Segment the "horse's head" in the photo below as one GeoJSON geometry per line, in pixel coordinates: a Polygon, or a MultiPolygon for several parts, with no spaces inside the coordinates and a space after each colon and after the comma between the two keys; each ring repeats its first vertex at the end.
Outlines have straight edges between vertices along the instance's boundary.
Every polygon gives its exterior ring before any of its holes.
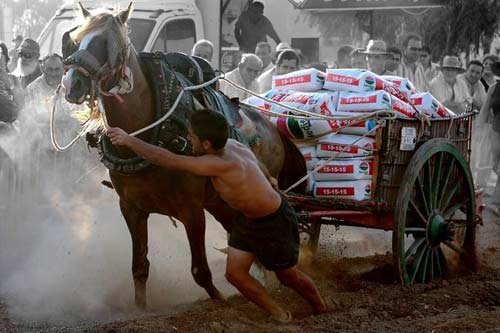
{"type": "Polygon", "coordinates": [[[132,2],[127,9],[116,13],[102,13],[93,15],[79,2],[80,12],[84,19],[84,23],[69,34],[70,38],[63,38],[63,54],[66,58],[65,65],[68,70],[63,80],[66,93],[66,100],[71,103],[82,104],[90,94],[90,96],[113,87],[123,75],[127,60],[128,50],[130,43],[127,36],[127,28],[126,23],[132,11],[132,2]],[[71,54],[72,50],[77,50],[71,54]]]}

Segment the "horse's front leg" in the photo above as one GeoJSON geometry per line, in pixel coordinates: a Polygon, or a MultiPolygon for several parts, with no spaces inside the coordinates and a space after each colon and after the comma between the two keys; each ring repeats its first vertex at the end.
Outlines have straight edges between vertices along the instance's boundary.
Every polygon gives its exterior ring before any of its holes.
{"type": "Polygon", "coordinates": [[[148,248],[148,239],[147,222],[149,214],[139,209],[135,206],[120,200],[120,209],[126,221],[131,236],[133,253],[132,268],[135,290],[135,303],[138,308],[144,309],[147,303],[146,294],[146,283],[149,273],[149,262],[147,258],[148,248]]]}
{"type": "Polygon", "coordinates": [[[212,277],[207,260],[205,246],[205,219],[204,212],[202,207],[195,207],[182,213],[179,217],[185,227],[190,246],[192,260],[191,267],[191,272],[196,283],[206,290],[209,295],[212,299],[221,300],[225,299],[221,292],[213,285],[212,277]]]}

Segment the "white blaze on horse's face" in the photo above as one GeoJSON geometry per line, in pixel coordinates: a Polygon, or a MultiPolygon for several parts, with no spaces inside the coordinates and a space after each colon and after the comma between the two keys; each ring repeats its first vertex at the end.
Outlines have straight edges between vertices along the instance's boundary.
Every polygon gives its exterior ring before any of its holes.
{"type": "MultiPolygon", "coordinates": [[[[66,100],[71,103],[78,104],[82,104],[85,100],[86,96],[90,94],[91,84],[91,80],[75,68],[71,68],[65,75],[63,79],[63,84],[66,90],[66,100]]],[[[79,51],[86,50],[98,60],[101,66],[107,61],[107,55],[105,38],[102,37],[104,32],[103,28],[87,34],[81,41],[79,47],[79,51]]]]}

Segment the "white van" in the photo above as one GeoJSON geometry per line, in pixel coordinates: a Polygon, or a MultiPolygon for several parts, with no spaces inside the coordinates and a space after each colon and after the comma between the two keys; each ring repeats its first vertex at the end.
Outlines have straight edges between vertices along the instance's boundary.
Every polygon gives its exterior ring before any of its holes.
{"type": "MultiPolygon", "coordinates": [[[[215,45],[213,60],[213,65],[218,68],[219,52],[219,30],[220,0],[134,0],[134,12],[128,22],[130,29],[130,38],[137,51],[156,52],[156,51],[167,52],[175,51],[189,53],[197,40],[205,38],[211,40],[215,45]]],[[[67,4],[60,8],[41,33],[38,39],[41,48],[40,55],[45,55],[49,53],[61,53],[61,42],[64,32],[74,27],[77,10],[77,1],[73,4],[67,4]]],[[[125,9],[128,5],[130,0],[106,1],[94,1],[81,1],[85,8],[92,10],[98,8],[106,8],[111,9],[120,8],[125,9]]]]}

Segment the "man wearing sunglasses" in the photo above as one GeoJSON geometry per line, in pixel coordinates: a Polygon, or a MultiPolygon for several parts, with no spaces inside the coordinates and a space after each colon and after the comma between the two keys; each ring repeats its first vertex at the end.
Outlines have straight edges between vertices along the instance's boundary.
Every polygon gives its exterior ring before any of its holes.
{"type": "Polygon", "coordinates": [[[13,73],[20,80],[22,88],[24,89],[32,82],[42,74],[39,62],[40,52],[40,48],[37,42],[29,38],[23,40],[20,46],[17,50],[18,59],[16,68],[13,73]]]}
{"type": "MultiPolygon", "coordinates": [[[[239,64],[237,68],[225,75],[227,79],[251,91],[258,93],[259,87],[256,80],[262,70],[263,64],[259,57],[254,54],[247,53],[249,54],[243,54],[239,64]]],[[[247,93],[234,87],[230,84],[224,81],[220,81],[220,91],[230,98],[239,98],[241,101],[250,96],[247,93]]]]}
{"type": "Polygon", "coordinates": [[[421,50],[422,50],[422,40],[418,35],[414,34],[409,34],[403,41],[403,58],[401,64],[401,73],[397,73],[401,76],[406,78],[410,80],[418,90],[422,92],[426,92],[429,90],[427,82],[425,78],[425,71],[422,65],[418,62],[421,50]]]}

